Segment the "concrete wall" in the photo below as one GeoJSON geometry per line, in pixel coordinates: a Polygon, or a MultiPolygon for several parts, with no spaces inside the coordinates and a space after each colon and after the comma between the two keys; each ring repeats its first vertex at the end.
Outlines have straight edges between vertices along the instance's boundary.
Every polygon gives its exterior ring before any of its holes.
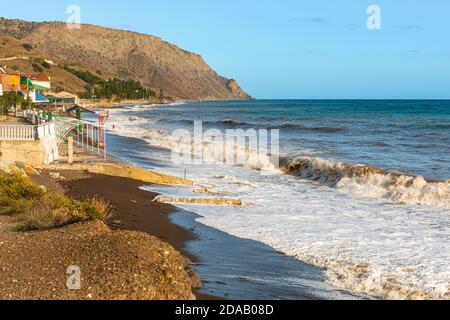
{"type": "Polygon", "coordinates": [[[180,178],[155,172],[134,166],[121,163],[102,163],[98,162],[96,163],[78,163],[70,164],[62,163],[40,166],[37,167],[53,170],[62,170],[83,171],[87,171],[92,173],[128,178],[148,183],[167,185],[178,185],[191,186],[193,185],[193,181],[180,178]]]}
{"type": "Polygon", "coordinates": [[[30,165],[36,165],[45,163],[46,160],[44,148],[42,141],[4,141],[0,140],[0,166],[5,167],[5,168],[17,161],[23,162],[30,165]]]}

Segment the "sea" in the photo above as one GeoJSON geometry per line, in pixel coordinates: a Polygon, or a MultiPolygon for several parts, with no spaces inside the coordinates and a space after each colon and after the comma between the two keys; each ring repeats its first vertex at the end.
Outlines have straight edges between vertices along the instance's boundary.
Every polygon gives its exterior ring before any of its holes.
{"type": "Polygon", "coordinates": [[[323,269],[327,283],[349,292],[390,299],[433,299],[450,298],[450,159],[450,100],[257,100],[253,101],[181,101],[166,105],[124,106],[110,111],[108,126],[108,152],[138,166],[190,179],[197,183],[194,187],[147,186],[151,190],[160,193],[164,197],[206,197],[193,191],[206,188],[212,197],[242,199],[243,206],[218,206],[181,204],[176,206],[199,215],[197,221],[231,236],[255,241],[297,260],[323,269]],[[228,136],[233,132],[244,135],[244,139],[236,139],[231,149],[245,151],[245,162],[223,161],[230,149],[223,148],[228,136]],[[200,123],[202,132],[223,133],[224,139],[214,138],[198,141],[180,138],[179,132],[187,132],[193,136],[200,123]],[[258,133],[260,145],[255,145],[245,139],[245,133],[258,133]],[[175,161],[174,154],[191,153],[188,158],[195,161],[175,161]],[[269,143],[263,144],[261,134],[266,132],[269,143]]]}

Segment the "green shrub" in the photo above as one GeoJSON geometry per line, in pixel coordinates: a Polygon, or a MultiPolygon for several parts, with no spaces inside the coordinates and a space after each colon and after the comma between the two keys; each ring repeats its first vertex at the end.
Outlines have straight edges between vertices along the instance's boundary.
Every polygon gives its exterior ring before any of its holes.
{"type": "Polygon", "coordinates": [[[23,43],[23,49],[24,47],[27,51],[31,51],[33,48],[33,46],[29,44],[25,43],[24,45],[23,43]]]}
{"type": "Polygon", "coordinates": [[[110,207],[108,203],[100,199],[94,198],[85,198],[81,202],[67,196],[61,192],[55,191],[47,191],[33,182],[27,177],[16,174],[14,175],[0,175],[0,215],[7,215],[17,217],[19,224],[13,229],[16,231],[27,231],[47,229],[53,228],[84,221],[99,220],[104,221],[108,219],[110,215],[110,207]]]}
{"type": "Polygon", "coordinates": [[[50,69],[51,67],[51,65],[47,62],[45,60],[42,62],[42,66],[46,69],[50,69]]]}
{"type": "Polygon", "coordinates": [[[33,62],[32,67],[34,71],[34,72],[38,72],[40,73],[44,71],[44,70],[39,64],[35,63],[34,64],[33,62]]]}

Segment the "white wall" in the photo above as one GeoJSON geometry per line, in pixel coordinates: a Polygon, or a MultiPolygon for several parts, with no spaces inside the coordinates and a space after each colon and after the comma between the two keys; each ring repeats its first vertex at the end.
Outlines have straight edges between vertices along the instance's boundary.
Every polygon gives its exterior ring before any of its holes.
{"type": "Polygon", "coordinates": [[[43,125],[38,126],[38,133],[39,139],[42,143],[44,148],[45,156],[45,164],[49,164],[54,161],[56,161],[59,157],[57,138],[57,136],[54,123],[48,123],[43,125]]]}

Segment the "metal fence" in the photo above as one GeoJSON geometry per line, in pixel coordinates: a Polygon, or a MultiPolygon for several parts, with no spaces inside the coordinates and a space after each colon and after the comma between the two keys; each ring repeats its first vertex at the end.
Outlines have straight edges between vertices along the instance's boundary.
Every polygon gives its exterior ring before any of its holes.
{"type": "Polygon", "coordinates": [[[55,124],[58,140],[58,144],[65,143],[69,136],[72,136],[75,143],[80,147],[91,152],[92,154],[96,154],[99,158],[107,158],[106,143],[106,133],[104,127],[95,123],[69,118],[58,118],[53,120],[55,124]]]}

